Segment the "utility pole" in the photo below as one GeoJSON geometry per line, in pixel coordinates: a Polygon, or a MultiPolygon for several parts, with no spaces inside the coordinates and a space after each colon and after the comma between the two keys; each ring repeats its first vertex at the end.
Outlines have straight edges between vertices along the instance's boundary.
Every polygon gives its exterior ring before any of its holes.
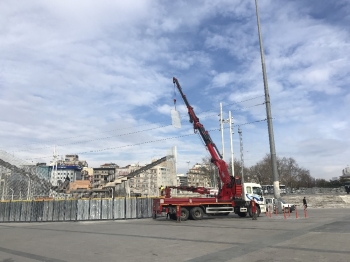
{"type": "Polygon", "coordinates": [[[277,164],[275,147],[273,127],[272,120],[270,100],[266,70],[264,54],[262,39],[260,26],[260,22],[258,8],[258,0],[255,0],[256,11],[258,31],[260,48],[261,59],[263,76],[264,87],[265,95],[265,99],[267,119],[269,137],[270,149],[271,161],[272,171],[274,183],[274,196],[276,199],[280,199],[279,178],[278,172],[277,169],[277,164]]]}
{"type": "Polygon", "coordinates": [[[229,124],[230,140],[231,156],[231,163],[232,177],[234,177],[234,158],[233,143],[233,139],[232,137],[234,133],[232,128],[233,122],[232,123],[233,118],[231,116],[231,111],[229,111],[229,124]]]}
{"type": "Polygon", "coordinates": [[[242,131],[239,125],[238,130],[238,131],[240,139],[240,148],[241,164],[241,181],[243,185],[244,182],[244,166],[243,149],[243,144],[242,135],[242,131]]]}
{"type": "Polygon", "coordinates": [[[244,163],[243,150],[243,146],[242,131],[239,125],[238,127],[238,131],[240,139],[240,148],[241,164],[241,177],[242,191],[242,195],[245,196],[245,192],[244,179],[244,163]]]}
{"type": "Polygon", "coordinates": [[[219,119],[220,123],[221,138],[222,140],[222,159],[224,159],[224,137],[223,128],[224,130],[223,126],[224,122],[222,111],[222,103],[220,103],[220,121],[219,119]]]}
{"type": "Polygon", "coordinates": [[[224,159],[224,133],[223,135],[224,126],[223,128],[224,123],[229,123],[230,142],[231,156],[232,168],[231,166],[232,170],[231,172],[233,177],[234,177],[234,160],[233,143],[232,136],[234,132],[233,133],[232,127],[233,121],[232,123],[231,111],[229,111],[229,119],[225,120],[223,119],[222,108],[222,103],[220,103],[220,115],[219,113],[220,119],[220,127],[222,142],[222,159],[224,159]]]}

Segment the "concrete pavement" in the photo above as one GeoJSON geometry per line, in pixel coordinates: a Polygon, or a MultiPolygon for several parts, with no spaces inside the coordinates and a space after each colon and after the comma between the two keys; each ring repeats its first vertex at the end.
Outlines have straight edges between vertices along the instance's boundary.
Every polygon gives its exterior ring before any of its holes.
{"type": "Polygon", "coordinates": [[[206,218],[200,221],[187,221],[179,223],[161,218],[155,220],[147,219],[111,221],[24,223],[18,223],[0,224],[0,262],[29,261],[50,261],[54,262],[71,261],[140,261],[144,262],[167,261],[189,261],[193,262],[212,261],[240,261],[244,262],[287,261],[350,261],[350,250],[349,246],[350,234],[350,209],[308,209],[308,219],[303,218],[304,213],[299,211],[299,219],[295,219],[295,213],[286,219],[281,215],[269,217],[261,216],[256,221],[249,218],[240,218],[235,215],[216,218],[206,218]]]}

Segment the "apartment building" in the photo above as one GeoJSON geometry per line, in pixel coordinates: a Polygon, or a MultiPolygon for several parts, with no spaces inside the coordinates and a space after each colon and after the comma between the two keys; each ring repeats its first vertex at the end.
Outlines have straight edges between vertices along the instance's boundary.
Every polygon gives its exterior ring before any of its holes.
{"type": "Polygon", "coordinates": [[[187,180],[188,186],[201,187],[210,187],[211,185],[210,174],[208,174],[205,170],[207,169],[201,164],[196,163],[193,167],[188,170],[187,175],[187,180]]]}

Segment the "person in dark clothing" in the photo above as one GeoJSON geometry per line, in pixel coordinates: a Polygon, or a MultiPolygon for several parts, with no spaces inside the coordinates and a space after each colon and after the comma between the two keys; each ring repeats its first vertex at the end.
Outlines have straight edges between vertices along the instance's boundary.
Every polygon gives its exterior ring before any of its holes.
{"type": "Polygon", "coordinates": [[[303,198],[303,202],[304,210],[308,209],[307,208],[307,202],[305,197],[303,198]]]}

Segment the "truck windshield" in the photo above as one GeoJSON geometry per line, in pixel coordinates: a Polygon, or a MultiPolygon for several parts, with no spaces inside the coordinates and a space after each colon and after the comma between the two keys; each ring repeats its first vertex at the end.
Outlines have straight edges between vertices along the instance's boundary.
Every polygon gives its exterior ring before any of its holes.
{"type": "Polygon", "coordinates": [[[262,194],[261,187],[253,187],[253,194],[255,194],[261,196],[262,194]]]}

